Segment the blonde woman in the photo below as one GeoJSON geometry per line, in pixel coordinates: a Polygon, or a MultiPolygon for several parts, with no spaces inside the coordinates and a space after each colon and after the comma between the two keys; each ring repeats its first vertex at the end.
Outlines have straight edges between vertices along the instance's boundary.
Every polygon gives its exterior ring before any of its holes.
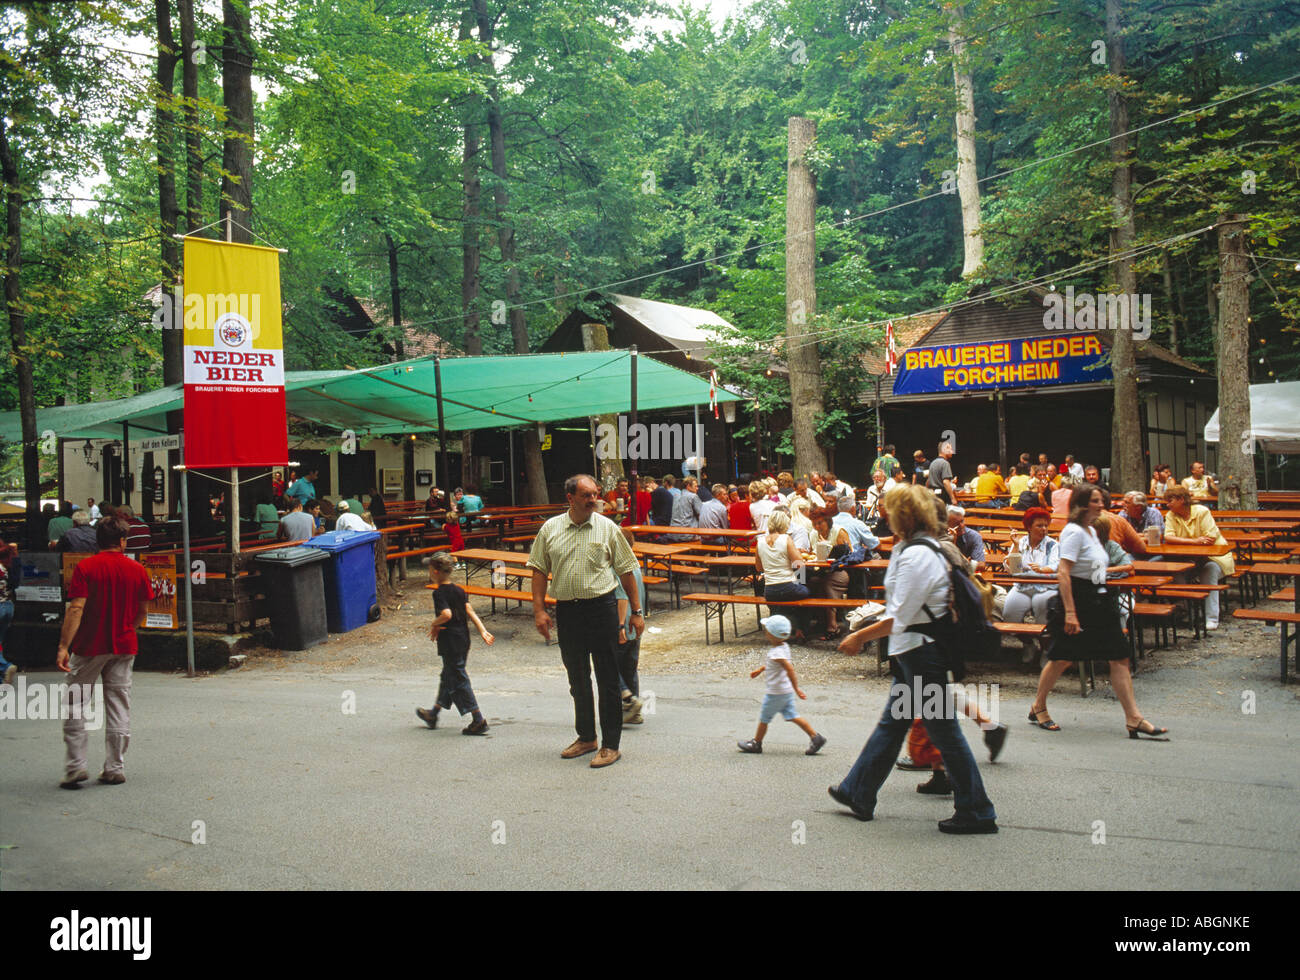
{"type": "MultiPolygon", "coordinates": [[[[781,602],[802,600],[810,596],[810,590],[800,580],[804,561],[789,533],[789,514],[784,511],[773,511],[767,519],[766,530],[756,540],[755,565],[764,582],[764,598],[769,601],[781,602]]],[[[809,612],[795,607],[782,607],[773,611],[788,615],[797,628],[792,641],[798,642],[804,639],[808,631],[809,612]]]]}
{"type": "Polygon", "coordinates": [[[761,532],[766,529],[767,521],[774,508],[774,504],[767,496],[766,488],[763,481],[755,480],[748,486],[750,516],[754,528],[761,532]]]}
{"type": "Polygon", "coordinates": [[[786,501],[790,522],[790,532],[800,550],[806,553],[810,553],[814,551],[813,545],[816,533],[813,523],[809,517],[810,505],[807,499],[792,494],[786,501]]]}
{"type": "MultiPolygon", "coordinates": [[[[944,646],[951,642],[950,567],[940,551],[944,533],[939,524],[931,493],[919,485],[891,489],[883,502],[898,541],[885,578],[886,616],[893,619],[888,652],[900,671],[900,681],[892,685],[886,705],[870,737],[850,772],[839,784],[828,787],[829,795],[861,820],[872,820],[879,790],[892,770],[917,712],[925,708],[925,729],[941,756],[954,794],[954,817],[939,822],[939,831],[952,834],[997,834],[996,811],[987,796],[974,757],[962,733],[950,698],[940,698],[939,711],[931,711],[927,691],[945,691],[950,663],[944,646]]],[[[843,652],[856,652],[861,648],[852,635],[840,645],[843,652]]]]}

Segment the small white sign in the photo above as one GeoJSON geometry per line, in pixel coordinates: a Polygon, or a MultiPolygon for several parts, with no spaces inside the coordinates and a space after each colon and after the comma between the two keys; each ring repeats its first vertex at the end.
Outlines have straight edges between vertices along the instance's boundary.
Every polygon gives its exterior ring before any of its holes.
{"type": "Polygon", "coordinates": [[[173,627],[173,622],[172,617],[168,614],[148,613],[146,615],[145,628],[158,628],[169,629],[173,627]]]}
{"type": "Polygon", "coordinates": [[[16,589],[16,596],[19,601],[52,602],[62,602],[62,592],[59,586],[20,586],[16,589]]]}
{"type": "Polygon", "coordinates": [[[142,439],[135,443],[141,452],[150,452],[180,449],[180,435],[171,435],[160,437],[154,437],[142,439]]]}

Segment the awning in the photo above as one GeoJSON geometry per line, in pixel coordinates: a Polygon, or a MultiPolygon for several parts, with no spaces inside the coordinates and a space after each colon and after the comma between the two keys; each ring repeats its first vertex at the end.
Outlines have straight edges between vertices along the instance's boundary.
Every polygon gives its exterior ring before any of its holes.
{"type": "MultiPolygon", "coordinates": [[[[630,407],[631,352],[618,351],[442,358],[440,365],[446,430],[462,431],[558,421],[600,414],[626,412],[630,407]]],[[[361,436],[437,431],[438,423],[434,357],[356,370],[286,373],[286,404],[289,413],[339,431],[351,429],[361,436]]],[[[141,435],[166,432],[166,413],[183,408],[181,386],[175,385],[131,398],[37,410],[37,436],[49,430],[64,439],[120,439],[124,422],[141,435]]],[[[649,411],[708,404],[708,381],[645,356],[637,357],[638,411],[649,411]]],[[[18,412],[0,413],[0,440],[16,442],[22,439],[18,412]]],[[[717,402],[740,401],[740,396],[717,387],[717,402]]]]}
{"type": "MultiPolygon", "coordinates": [[[[1256,445],[1265,452],[1278,453],[1300,453],[1300,381],[1252,385],[1249,389],[1251,430],[1232,440],[1245,444],[1247,439],[1253,437],[1256,445]]],[[[1204,435],[1206,441],[1216,443],[1220,441],[1219,411],[1217,408],[1205,426],[1204,435]]]]}

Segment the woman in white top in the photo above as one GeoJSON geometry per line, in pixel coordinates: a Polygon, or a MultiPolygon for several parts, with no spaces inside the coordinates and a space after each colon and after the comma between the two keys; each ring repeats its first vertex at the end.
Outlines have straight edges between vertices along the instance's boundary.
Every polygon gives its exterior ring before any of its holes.
{"type": "Polygon", "coordinates": [[[802,552],[809,553],[813,551],[813,540],[816,533],[813,523],[809,517],[810,503],[804,498],[792,494],[786,501],[785,506],[789,514],[791,536],[794,540],[796,547],[802,552]]]}
{"type": "MultiPolygon", "coordinates": [[[[941,554],[941,535],[932,494],[921,486],[905,486],[889,492],[884,504],[897,540],[885,578],[885,615],[892,619],[888,653],[899,670],[882,715],[855,764],[841,783],[827,788],[830,796],[862,820],[872,819],[878,791],[894,767],[915,715],[921,714],[928,734],[940,753],[953,788],[955,816],[938,824],[942,833],[997,833],[995,811],[985,792],[975,760],[960,729],[952,698],[945,696],[950,661],[946,652],[951,624],[949,563],[941,554]]],[[[841,645],[841,651],[855,652],[852,636],[841,645]]]]}
{"type": "MultiPolygon", "coordinates": [[[[810,597],[809,589],[798,579],[802,578],[803,558],[789,534],[789,514],[785,511],[773,511],[767,519],[766,532],[756,538],[755,559],[756,569],[763,577],[765,599],[776,602],[795,601],[810,597]]],[[[772,612],[788,615],[797,628],[791,642],[798,642],[806,635],[810,618],[807,611],[796,607],[772,608],[772,612]]]]}
{"type": "Polygon", "coordinates": [[[1016,583],[1007,595],[1003,612],[1003,621],[1021,623],[1032,610],[1035,623],[1046,623],[1049,601],[1057,595],[1058,585],[1056,578],[1059,564],[1060,552],[1059,545],[1048,536],[1051,515],[1043,508],[1031,508],[1023,514],[1022,522],[1028,533],[1012,543],[1011,553],[1021,555],[1022,574],[1035,574],[1052,577],[1043,579],[1042,584],[1016,583]]]}
{"type": "Polygon", "coordinates": [[[767,521],[775,506],[774,502],[768,499],[767,489],[762,481],[754,481],[749,485],[750,513],[754,528],[761,532],[766,530],[767,521]]]}
{"type": "Polygon", "coordinates": [[[1156,737],[1169,731],[1145,721],[1136,704],[1130,669],[1130,650],[1123,633],[1116,596],[1106,590],[1106,575],[1110,560],[1093,526],[1104,507],[1103,493],[1091,484],[1077,488],[1071,497],[1069,522],[1061,532],[1058,573],[1059,597],[1048,608],[1048,660],[1041,673],[1029,720],[1044,730],[1059,731],[1060,727],[1048,716],[1046,698],[1063,672],[1077,659],[1108,659],[1112,686],[1124,710],[1129,738],[1136,739],[1141,735],[1156,737]]]}

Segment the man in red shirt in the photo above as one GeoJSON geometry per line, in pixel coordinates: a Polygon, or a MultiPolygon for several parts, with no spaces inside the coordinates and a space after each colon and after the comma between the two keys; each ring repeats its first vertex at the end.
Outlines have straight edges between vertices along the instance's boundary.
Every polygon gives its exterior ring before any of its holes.
{"type": "Polygon", "coordinates": [[[123,784],[123,757],[129,741],[129,708],[132,671],[137,648],[136,627],[144,623],[143,603],[155,597],[145,568],[125,554],[124,547],[131,528],[120,516],[100,519],[95,529],[100,552],[76,564],[68,592],[69,604],[59,641],[56,666],[70,674],[63,730],[66,748],[65,775],[59,786],[75,790],[89,776],[86,767],[87,741],[83,710],[90,702],[96,678],[103,677],[106,759],[99,783],[123,784]]]}
{"type": "Polygon", "coordinates": [[[730,528],[734,530],[753,530],[753,522],[749,508],[750,504],[747,499],[742,501],[739,488],[731,485],[728,489],[728,514],[730,528]]]}
{"type": "Polygon", "coordinates": [[[636,523],[643,525],[651,524],[650,514],[651,508],[651,497],[658,484],[652,477],[644,477],[640,479],[641,487],[636,494],[636,523]]]}
{"type": "Polygon", "coordinates": [[[131,553],[146,551],[151,547],[151,532],[148,525],[136,516],[132,508],[128,505],[120,505],[118,509],[118,515],[125,520],[130,528],[130,532],[126,541],[126,550],[131,553]]]}

